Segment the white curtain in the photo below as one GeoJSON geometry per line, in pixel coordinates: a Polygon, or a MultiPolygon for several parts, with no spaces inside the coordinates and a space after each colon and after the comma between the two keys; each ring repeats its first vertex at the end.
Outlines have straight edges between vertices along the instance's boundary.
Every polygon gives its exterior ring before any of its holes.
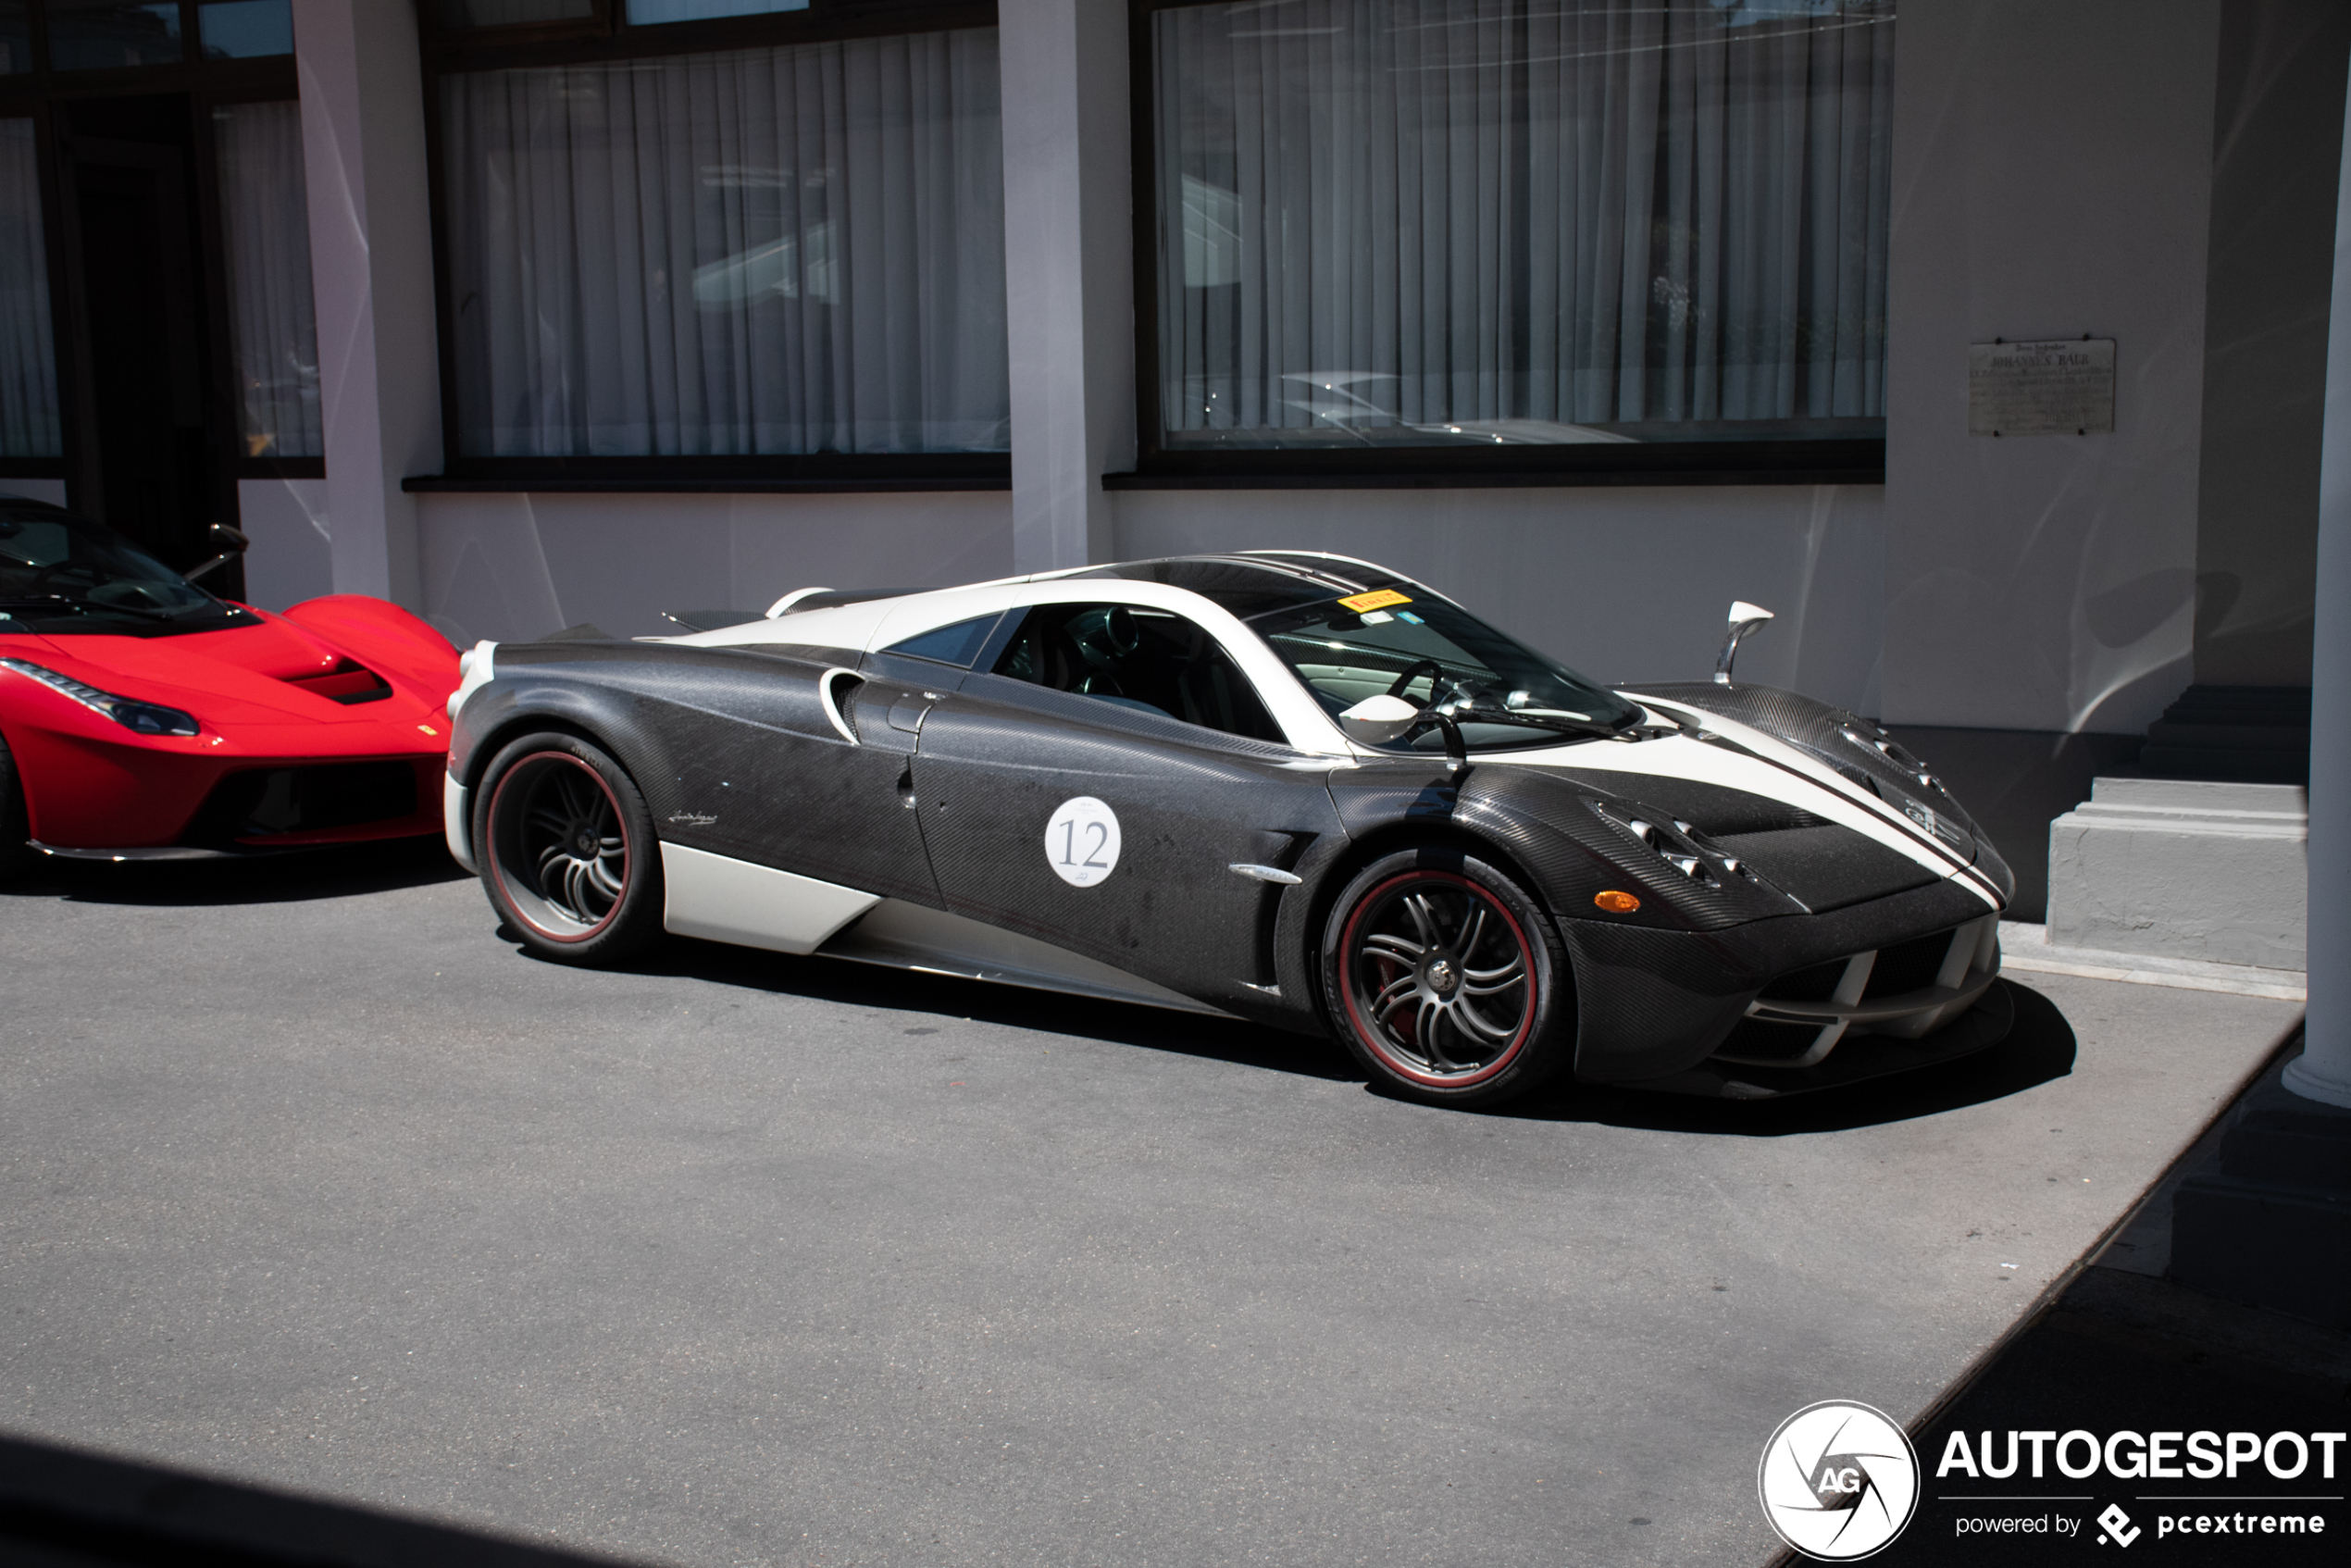
{"type": "Polygon", "coordinates": [[[324,450],[299,104],[288,101],[227,106],[214,109],[223,235],[230,287],[232,342],[244,455],[257,457],[318,457],[324,450]]]}
{"type": "Polygon", "coordinates": [[[1847,422],[1882,419],[1893,0],[1255,0],[1162,11],[1154,18],[1163,421],[1172,438],[1273,442],[1577,441],[1635,438],[1861,433],[1847,422]]]}
{"type": "Polygon", "coordinates": [[[0,119],[0,456],[14,458],[55,458],[62,453],[51,320],[48,268],[38,174],[38,157],[33,121],[28,118],[0,119]]]}
{"type": "Polygon", "coordinates": [[[1010,446],[997,33],[992,29],[442,77],[447,226],[461,447],[466,455],[529,456],[1002,451],[1010,446]]]}

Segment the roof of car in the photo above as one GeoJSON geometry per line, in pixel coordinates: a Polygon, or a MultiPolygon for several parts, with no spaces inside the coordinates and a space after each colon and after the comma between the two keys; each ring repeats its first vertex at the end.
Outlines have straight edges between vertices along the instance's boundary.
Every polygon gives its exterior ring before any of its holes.
{"type": "Polygon", "coordinates": [[[1283,551],[1176,556],[1108,565],[1072,574],[1068,579],[1110,579],[1158,582],[1194,592],[1243,620],[1336,597],[1387,587],[1408,580],[1382,567],[1343,556],[1283,551]]]}

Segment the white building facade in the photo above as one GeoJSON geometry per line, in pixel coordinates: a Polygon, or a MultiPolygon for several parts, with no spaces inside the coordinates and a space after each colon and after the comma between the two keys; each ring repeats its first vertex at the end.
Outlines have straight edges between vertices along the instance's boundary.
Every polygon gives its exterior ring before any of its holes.
{"type": "Polygon", "coordinates": [[[1413,575],[1598,678],[1691,678],[1708,666],[1735,597],[1779,613],[1739,669],[1882,718],[1938,763],[2026,868],[2039,847],[2010,840],[2071,804],[2189,686],[2307,688],[2328,318],[2351,10],[2318,0],[220,0],[146,6],[25,0],[0,13],[0,487],[72,503],[190,562],[216,520],[251,536],[241,591],[267,608],[333,590],[389,595],[466,643],[591,622],[618,636],[661,631],[663,610],[764,605],[792,587],[919,586],[1160,553],[1288,545],[1364,555],[1413,575]],[[2044,435],[1971,434],[1971,346],[2083,338],[2114,345],[2111,429],[2044,435]]]}

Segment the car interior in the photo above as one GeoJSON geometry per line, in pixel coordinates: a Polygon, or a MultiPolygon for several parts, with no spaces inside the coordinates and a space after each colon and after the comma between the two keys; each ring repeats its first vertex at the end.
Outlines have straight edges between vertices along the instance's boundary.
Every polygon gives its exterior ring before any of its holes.
{"type": "Polygon", "coordinates": [[[1250,682],[1213,637],[1191,620],[1172,612],[1113,604],[1038,605],[1030,610],[992,670],[994,674],[1154,714],[1248,739],[1280,743],[1287,740],[1250,682]]]}

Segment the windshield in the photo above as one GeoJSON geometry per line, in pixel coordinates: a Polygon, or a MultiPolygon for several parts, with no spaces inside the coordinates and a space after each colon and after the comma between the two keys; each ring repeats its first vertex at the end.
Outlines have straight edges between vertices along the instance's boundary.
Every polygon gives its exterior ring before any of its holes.
{"type": "Polygon", "coordinates": [[[146,634],[212,629],[257,622],[252,612],[221,603],[109,529],[61,513],[0,508],[0,631],[36,628],[45,634],[68,633],[146,634]]]}
{"type": "MultiPolygon", "coordinates": [[[[1448,602],[1386,590],[1263,615],[1250,622],[1334,717],[1367,697],[1392,692],[1418,703],[1440,703],[1455,718],[1465,745],[1474,750],[1554,744],[1575,736],[1612,731],[1637,722],[1642,710],[1448,602]]],[[[1424,724],[1383,749],[1437,752],[1445,742],[1435,724],[1424,724]]]]}

